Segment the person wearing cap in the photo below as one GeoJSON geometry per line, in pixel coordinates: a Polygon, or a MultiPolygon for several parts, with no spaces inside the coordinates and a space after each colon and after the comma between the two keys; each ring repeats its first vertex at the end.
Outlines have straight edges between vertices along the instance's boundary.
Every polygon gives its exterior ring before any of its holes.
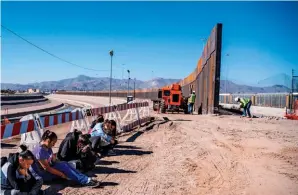
{"type": "Polygon", "coordinates": [[[193,114],[193,107],[195,102],[196,96],[195,91],[193,91],[188,100],[188,112],[192,114],[193,114]]]}
{"type": "Polygon", "coordinates": [[[248,116],[246,117],[251,118],[250,108],[252,103],[252,101],[248,98],[244,98],[236,97],[235,100],[237,103],[240,103],[240,108],[243,108],[243,115],[241,116],[245,117],[248,116]]]}

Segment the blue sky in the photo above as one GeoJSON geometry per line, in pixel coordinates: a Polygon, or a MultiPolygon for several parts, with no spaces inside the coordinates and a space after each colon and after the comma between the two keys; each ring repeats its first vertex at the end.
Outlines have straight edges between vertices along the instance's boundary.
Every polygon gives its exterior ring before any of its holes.
{"type": "MultiPolygon", "coordinates": [[[[182,78],[188,75],[195,67],[202,51],[202,37],[208,37],[215,24],[219,22],[223,23],[222,72],[222,76],[239,83],[253,84],[267,77],[280,73],[286,73],[290,75],[291,68],[298,69],[297,47],[298,39],[298,27],[297,22],[298,14],[298,2],[292,2],[2,2],[1,10],[2,16],[2,24],[25,38],[50,52],[81,66],[107,71],[95,72],[74,67],[56,59],[35,48],[3,29],[1,30],[2,42],[2,53],[1,82],[24,83],[55,80],[74,77],[81,74],[92,76],[109,76],[110,61],[109,50],[113,48],[115,52],[113,73],[116,78],[122,78],[122,63],[126,69],[131,69],[131,77],[147,81],[153,77],[182,78]],[[230,56],[226,57],[227,52],[230,56]]],[[[127,77],[126,71],[123,76],[127,77]]]]}

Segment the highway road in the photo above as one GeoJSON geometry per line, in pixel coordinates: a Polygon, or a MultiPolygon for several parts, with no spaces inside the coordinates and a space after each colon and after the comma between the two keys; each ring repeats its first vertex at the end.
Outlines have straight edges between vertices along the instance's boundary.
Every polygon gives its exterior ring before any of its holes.
{"type": "MultiPolygon", "coordinates": [[[[86,96],[70,95],[52,94],[46,97],[49,98],[47,99],[58,101],[64,103],[68,103],[77,106],[81,107],[85,106],[98,107],[102,106],[109,105],[109,99],[108,97],[90,96],[86,96]]],[[[112,104],[118,104],[125,103],[126,101],[126,99],[114,98],[112,98],[112,104]]]]}

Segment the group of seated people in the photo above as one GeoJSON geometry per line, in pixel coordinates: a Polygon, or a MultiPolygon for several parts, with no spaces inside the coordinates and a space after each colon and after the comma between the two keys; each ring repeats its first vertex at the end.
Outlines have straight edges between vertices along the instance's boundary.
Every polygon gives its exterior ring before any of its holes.
{"type": "Polygon", "coordinates": [[[93,169],[102,156],[110,155],[114,155],[113,148],[118,143],[116,139],[116,122],[113,120],[104,120],[103,116],[99,115],[97,119],[92,124],[89,132],[85,134],[78,130],[68,133],[61,143],[57,154],[54,154],[52,149],[55,145],[58,139],[57,135],[53,132],[49,130],[45,131],[42,136],[41,141],[31,152],[24,144],[20,146],[22,152],[10,154],[8,157],[1,157],[1,195],[40,195],[46,193],[41,188],[44,182],[49,182],[58,179],[62,179],[71,180],[83,186],[93,187],[97,187],[101,184],[92,178],[83,173],[93,169]]]}

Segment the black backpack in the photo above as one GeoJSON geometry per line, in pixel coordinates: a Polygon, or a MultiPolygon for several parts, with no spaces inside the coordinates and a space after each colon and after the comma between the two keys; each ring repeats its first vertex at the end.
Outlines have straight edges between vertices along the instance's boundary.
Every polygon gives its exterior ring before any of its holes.
{"type": "Polygon", "coordinates": [[[5,157],[1,157],[1,168],[7,161],[8,163],[8,158],[4,156],[5,157]]]}

